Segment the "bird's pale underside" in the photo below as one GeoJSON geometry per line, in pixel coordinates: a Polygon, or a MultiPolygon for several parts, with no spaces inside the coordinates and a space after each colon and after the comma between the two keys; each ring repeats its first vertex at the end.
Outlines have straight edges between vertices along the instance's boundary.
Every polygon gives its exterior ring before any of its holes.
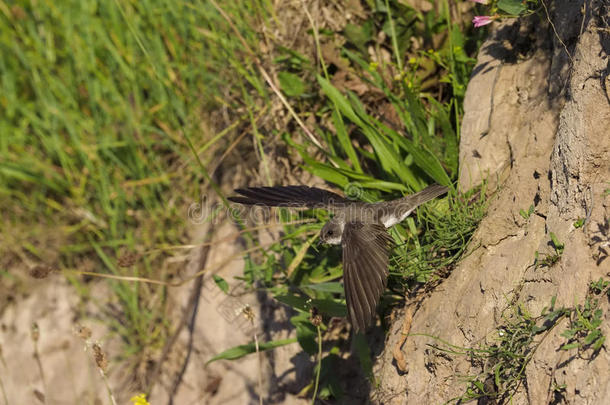
{"type": "Polygon", "coordinates": [[[241,196],[229,197],[230,201],[248,205],[259,205],[281,207],[302,207],[327,209],[335,214],[323,227],[320,234],[321,241],[330,244],[341,244],[344,274],[344,286],[348,311],[348,317],[356,332],[365,330],[374,320],[378,301],[386,286],[388,273],[389,256],[393,241],[386,229],[402,221],[418,206],[447,192],[447,188],[439,185],[432,185],[419,192],[386,202],[368,203],[349,200],[332,192],[313,187],[299,186],[254,187],[234,190],[241,196]]]}

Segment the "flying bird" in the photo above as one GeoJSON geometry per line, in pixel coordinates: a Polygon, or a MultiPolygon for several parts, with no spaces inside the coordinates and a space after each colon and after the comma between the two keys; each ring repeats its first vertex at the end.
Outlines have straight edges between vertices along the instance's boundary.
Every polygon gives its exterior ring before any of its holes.
{"type": "Polygon", "coordinates": [[[327,209],[335,214],[322,228],[320,234],[320,241],[327,244],[342,245],[342,256],[344,272],[344,286],[349,320],[356,332],[363,331],[373,323],[378,302],[386,286],[388,274],[389,257],[393,241],[386,229],[401,222],[418,206],[447,192],[447,187],[439,185],[432,185],[419,192],[389,201],[371,203],[349,200],[335,193],[315,187],[301,186],[251,187],[234,190],[241,196],[228,197],[230,201],[247,205],[260,205],[272,207],[302,207],[327,209]]]}

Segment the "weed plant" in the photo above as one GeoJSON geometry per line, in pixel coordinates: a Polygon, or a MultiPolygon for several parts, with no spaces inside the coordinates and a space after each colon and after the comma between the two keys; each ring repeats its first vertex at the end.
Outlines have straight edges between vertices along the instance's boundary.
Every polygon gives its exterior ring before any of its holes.
{"type": "MultiPolygon", "coordinates": [[[[392,256],[390,285],[400,298],[429,282],[447,276],[464,251],[476,226],[484,213],[485,193],[478,190],[468,195],[458,195],[452,186],[458,175],[459,124],[462,112],[462,101],[468,76],[475,61],[466,54],[466,48],[477,49],[464,38],[457,24],[452,24],[446,4],[440,13],[421,13],[396,2],[376,2],[369,10],[371,17],[359,26],[352,25],[342,33],[347,43],[340,53],[361,82],[381,97],[377,103],[366,103],[355,92],[345,88],[341,90],[333,83],[337,66],[327,66],[323,59],[318,69],[305,58],[289,53],[280,62],[290,71],[279,75],[281,88],[285,95],[301,102],[317,83],[325,98],[316,107],[315,119],[321,126],[315,131],[319,144],[286,132],[281,135],[290,153],[297,153],[305,169],[351,197],[370,202],[398,198],[435,182],[452,188],[449,197],[422,207],[411,217],[391,230],[397,245],[392,256]],[[441,50],[408,51],[408,38],[418,34],[428,40],[437,35],[446,35],[441,50]],[[393,60],[372,61],[367,46],[392,50],[393,60]],[[436,82],[436,94],[422,90],[434,88],[422,69],[423,64],[441,73],[436,82]],[[398,118],[390,119],[375,110],[382,105],[398,118]],[[387,42],[376,42],[380,32],[387,33],[387,42]],[[301,79],[308,75],[316,81],[301,79]],[[413,55],[405,59],[396,55],[413,55]]],[[[297,340],[305,352],[318,356],[317,368],[321,379],[319,393],[314,382],[307,387],[313,396],[341,398],[343,389],[326,367],[346,348],[339,342],[330,343],[323,357],[320,339],[333,328],[331,319],[347,315],[341,278],[340,250],[335,247],[311,248],[313,238],[329,215],[323,212],[308,210],[298,213],[282,211],[285,221],[307,218],[316,219],[318,223],[285,227],[283,239],[268,250],[259,262],[247,256],[244,280],[253,287],[266,289],[279,301],[293,308],[291,322],[296,328],[297,340]],[[319,314],[323,323],[314,327],[313,314],[319,314]]],[[[355,350],[366,376],[372,376],[370,352],[365,338],[354,336],[355,350]]],[[[212,359],[233,359],[254,351],[254,344],[228,350],[212,359]]],[[[319,45],[320,37],[341,34],[313,31],[314,39],[319,45]]]]}
{"type": "MultiPolygon", "coordinates": [[[[562,320],[567,320],[567,327],[559,335],[566,340],[556,350],[571,351],[576,354],[568,358],[570,362],[579,357],[588,361],[596,357],[605,344],[605,337],[600,327],[604,314],[600,307],[601,300],[610,298],[610,282],[601,278],[590,284],[588,293],[583,303],[568,307],[556,308],[556,297],[552,297],[550,304],[537,317],[530,314],[522,303],[511,304],[502,315],[504,321],[489,339],[492,343],[473,348],[459,347],[432,336],[439,344],[430,345],[436,350],[452,355],[467,356],[473,365],[482,369],[481,373],[464,377],[467,383],[464,394],[459,397],[451,399],[447,403],[460,403],[476,400],[493,400],[499,403],[510,403],[526,378],[526,369],[539,347],[556,327],[560,325],[562,320]]],[[[556,386],[557,391],[565,390],[565,386],[556,386]]]]}

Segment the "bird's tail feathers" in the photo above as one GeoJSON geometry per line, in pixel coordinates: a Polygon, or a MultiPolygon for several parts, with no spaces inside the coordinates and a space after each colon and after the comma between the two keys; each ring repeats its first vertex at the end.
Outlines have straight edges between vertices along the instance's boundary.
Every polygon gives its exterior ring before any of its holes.
{"type": "Polygon", "coordinates": [[[448,192],[448,188],[446,186],[442,186],[438,184],[434,184],[416,193],[403,197],[404,201],[409,203],[413,208],[413,209],[424,203],[448,192]]]}

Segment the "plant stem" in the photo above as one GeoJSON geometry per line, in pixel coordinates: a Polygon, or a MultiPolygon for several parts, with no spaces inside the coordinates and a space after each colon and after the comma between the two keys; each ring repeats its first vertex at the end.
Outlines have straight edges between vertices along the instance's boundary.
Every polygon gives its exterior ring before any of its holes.
{"type": "Polygon", "coordinates": [[[315,405],[315,401],[317,396],[318,391],[320,374],[321,370],[322,350],[322,339],[320,326],[318,324],[317,328],[318,340],[318,362],[315,382],[314,389],[314,393],[312,399],[312,405],[315,405]]]}

